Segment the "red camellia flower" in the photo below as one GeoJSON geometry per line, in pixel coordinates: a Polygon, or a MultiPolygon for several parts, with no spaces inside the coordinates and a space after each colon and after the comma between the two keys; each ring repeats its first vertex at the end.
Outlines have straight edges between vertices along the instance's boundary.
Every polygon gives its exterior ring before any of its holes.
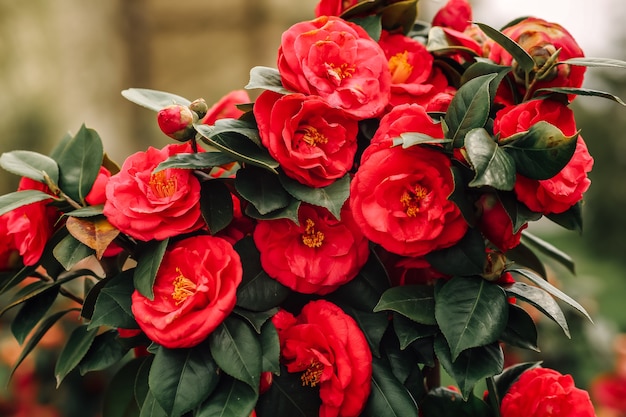
{"type": "Polygon", "coordinates": [[[462,32],[471,24],[472,18],[472,10],[470,5],[467,0],[448,0],[445,6],[438,11],[433,18],[432,25],[435,26],[447,27],[457,31],[462,32]]]}
{"type": "Polygon", "coordinates": [[[280,310],[272,319],[279,335],[281,359],[290,373],[302,373],[301,379],[303,385],[313,387],[319,386],[319,391],[322,403],[319,412],[319,417],[358,417],[363,409],[371,389],[372,356],[366,340],[361,330],[354,320],[336,305],[324,300],[308,302],[297,317],[284,310],[280,310]]]}
{"type": "Polygon", "coordinates": [[[138,152],[128,157],[124,163],[120,172],[110,178],[106,187],[106,201],[103,212],[111,224],[123,232],[138,240],[147,241],[154,239],[159,240],[200,229],[204,224],[199,207],[200,183],[190,170],[182,169],[168,169],[153,173],[156,167],[171,156],[180,153],[192,153],[191,145],[186,144],[169,144],[161,150],[150,147],[146,152],[138,152]]]}
{"type": "Polygon", "coordinates": [[[389,101],[390,77],[386,58],[380,46],[359,26],[334,16],[323,16],[314,20],[297,23],[283,33],[278,53],[278,67],[284,87],[292,91],[310,95],[318,95],[325,99],[332,107],[338,107],[343,109],[354,118],[361,119],[375,117],[381,114],[389,101]]]}
{"type": "Polygon", "coordinates": [[[574,381],[570,375],[563,375],[553,369],[539,368],[533,368],[524,372],[516,382],[512,385],[502,401],[500,413],[504,417],[595,417],[595,412],[588,393],[574,386],[574,381]]]}
{"type": "MultiPolygon", "coordinates": [[[[560,173],[547,180],[533,180],[517,174],[515,189],[518,199],[533,211],[545,214],[564,212],[581,200],[585,191],[590,187],[590,181],[587,175],[591,170],[593,165],[593,160],[582,137],[579,136],[573,157],[560,173]]],[[[494,121],[494,132],[500,134],[502,138],[506,138],[516,133],[526,131],[534,124],[540,121],[545,121],[558,127],[565,135],[570,136],[576,134],[576,126],[572,109],[559,102],[547,99],[530,101],[514,106],[506,107],[498,112],[494,121]]]]}
{"type": "Polygon", "coordinates": [[[520,242],[522,231],[529,226],[526,222],[517,232],[513,233],[513,224],[510,217],[507,213],[499,199],[494,194],[482,194],[476,205],[481,209],[481,214],[477,222],[477,226],[483,235],[500,250],[506,251],[517,246],[520,242]]]}
{"type": "Polygon", "coordinates": [[[312,187],[324,187],[345,175],[353,165],[357,147],[358,124],[356,120],[349,119],[343,110],[331,107],[318,96],[307,96],[300,94],[281,95],[270,91],[265,91],[258,98],[254,106],[254,112],[262,142],[274,159],[279,162],[286,175],[305,185],[312,187]]]}
{"type": "Polygon", "coordinates": [[[244,112],[236,107],[239,104],[249,103],[250,99],[248,93],[244,90],[234,90],[224,96],[208,110],[206,114],[201,121],[202,124],[213,125],[217,120],[227,118],[239,118],[244,112]]]}
{"type": "Polygon", "coordinates": [[[236,290],[242,279],[243,270],[239,256],[230,244],[221,238],[204,235],[184,239],[171,246],[166,252],[159,267],[154,286],[154,299],[150,300],[136,290],[132,295],[132,311],[140,327],[151,340],[168,348],[181,348],[195,346],[204,340],[231,312],[236,302],[236,290]]]}
{"type": "Polygon", "coordinates": [[[315,17],[326,16],[340,16],[344,11],[360,2],[357,0],[320,0],[315,9],[315,17]]]}
{"type": "Polygon", "coordinates": [[[272,277],[296,292],[326,294],[354,278],[369,256],[368,242],[352,218],[352,216],[347,203],[341,211],[341,220],[337,220],[327,209],[302,203],[298,213],[299,225],[288,219],[259,221],[253,235],[256,245],[260,252],[263,269],[272,277]]]}

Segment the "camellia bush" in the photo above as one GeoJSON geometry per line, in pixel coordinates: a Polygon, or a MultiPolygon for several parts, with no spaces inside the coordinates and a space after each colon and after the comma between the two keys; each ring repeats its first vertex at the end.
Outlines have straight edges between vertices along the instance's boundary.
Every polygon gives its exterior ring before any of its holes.
{"type": "Polygon", "coordinates": [[[581,88],[587,67],[626,67],[622,61],[586,57],[569,32],[558,24],[532,17],[518,19],[499,29],[474,21],[466,0],[450,0],[429,23],[417,20],[417,0],[320,0],[312,20],[297,23],[283,32],[275,68],[254,67],[247,88],[260,93],[253,104],[245,90],[234,91],[214,105],[155,90],[127,89],[122,96],[157,113],[156,123],[174,142],[161,149],[150,148],[127,157],[120,167],[106,156],[99,134],[84,126],[63,138],[48,156],[23,149],[2,154],[0,167],[22,177],[17,191],[0,197],[2,315],[11,310],[11,331],[23,348],[14,370],[64,316],[76,318],[54,367],[57,385],[70,373],[115,369],[106,393],[102,416],[288,417],[595,416],[588,393],[576,387],[571,377],[533,363],[505,364],[504,348],[510,346],[539,351],[537,331],[529,309],[537,310],[570,334],[562,307],[590,317],[582,306],[550,282],[546,261],[556,261],[573,272],[573,259],[526,230],[528,223],[544,217],[574,233],[582,230],[581,204],[593,162],[569,104],[579,96],[598,96],[625,104],[609,93],[581,88]]]}

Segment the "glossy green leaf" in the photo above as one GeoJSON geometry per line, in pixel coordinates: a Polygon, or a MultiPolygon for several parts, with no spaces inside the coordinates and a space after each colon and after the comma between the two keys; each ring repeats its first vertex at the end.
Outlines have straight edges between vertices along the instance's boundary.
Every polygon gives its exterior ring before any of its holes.
{"type": "Polygon", "coordinates": [[[278,176],[266,170],[254,167],[247,167],[244,169],[240,169],[237,173],[235,181],[235,187],[238,193],[246,200],[252,204],[260,214],[265,215],[276,210],[282,209],[288,206],[291,200],[290,196],[280,183],[278,176]]]}
{"type": "Polygon", "coordinates": [[[349,7],[342,12],[340,16],[342,18],[345,20],[349,20],[353,17],[357,16],[362,15],[372,14],[376,9],[378,7],[383,4],[383,0],[362,0],[357,3],[349,7]]]}
{"type": "Polygon", "coordinates": [[[13,192],[0,196],[0,215],[7,213],[15,209],[25,205],[46,200],[54,198],[50,195],[39,190],[25,190],[13,192]]]}
{"type": "Polygon", "coordinates": [[[268,321],[261,329],[260,341],[263,354],[262,359],[262,372],[271,372],[277,374],[280,372],[280,365],[279,361],[280,355],[280,345],[277,330],[271,321],[268,321]]]}
{"type": "Polygon", "coordinates": [[[454,191],[449,195],[448,199],[456,204],[464,218],[470,227],[474,227],[476,223],[477,219],[475,204],[475,196],[473,196],[471,190],[468,190],[466,186],[474,176],[474,172],[468,167],[459,164],[459,166],[453,164],[450,168],[453,176],[454,184],[454,191]]]}
{"type": "Polygon", "coordinates": [[[369,311],[362,311],[349,306],[339,305],[344,311],[347,314],[353,318],[363,333],[374,356],[380,357],[380,343],[389,325],[389,319],[387,313],[373,313],[369,311]]]}
{"type": "Polygon", "coordinates": [[[560,307],[550,294],[540,288],[534,287],[521,282],[517,282],[506,287],[506,291],[508,295],[518,298],[531,304],[549,318],[559,325],[567,337],[570,338],[569,328],[565,317],[560,307]]]}
{"type": "Polygon", "coordinates": [[[386,311],[394,311],[403,315],[418,323],[430,325],[436,324],[435,315],[435,299],[433,287],[425,285],[407,285],[403,286],[393,287],[384,292],[380,300],[374,309],[373,312],[386,311]]]}
{"type": "Polygon", "coordinates": [[[53,253],[58,262],[67,270],[71,269],[79,262],[86,258],[95,254],[94,250],[86,246],[71,235],[69,234],[58,243],[53,249],[53,253]]]}
{"type": "Polygon", "coordinates": [[[133,359],[122,366],[115,374],[108,385],[104,395],[102,417],[139,417],[140,413],[140,409],[137,404],[134,393],[134,386],[136,377],[142,364],[147,358],[143,357],[133,359]]]}
{"type": "Polygon", "coordinates": [[[103,325],[117,328],[134,329],[138,327],[131,310],[131,296],[135,288],[133,284],[132,276],[133,270],[127,270],[116,276],[107,280],[98,295],[95,306],[91,322],[88,327],[90,329],[103,325]]]}
{"type": "Polygon", "coordinates": [[[218,387],[212,394],[198,409],[194,416],[197,417],[249,417],[255,406],[258,398],[258,394],[244,383],[233,378],[222,378],[218,387]]]}
{"type": "Polygon", "coordinates": [[[489,344],[497,340],[504,329],[508,320],[508,305],[505,293],[500,287],[479,277],[456,277],[443,285],[435,294],[435,316],[442,332],[449,344],[453,362],[456,360],[462,351],[475,347],[489,344]]]}
{"type": "MultiPolygon", "coordinates": [[[[499,65],[489,61],[477,61],[468,67],[463,73],[461,80],[462,84],[466,83],[470,80],[480,76],[492,74],[496,73],[498,74],[503,73],[507,73],[511,71],[511,67],[507,66],[499,65]]],[[[493,89],[491,93],[495,93],[493,89]]]]}
{"type": "Polygon", "coordinates": [[[319,394],[319,390],[308,386],[303,386],[301,379],[301,373],[289,373],[284,366],[281,365],[280,376],[274,375],[272,383],[269,390],[260,396],[256,407],[257,417],[275,417],[279,416],[300,417],[319,417],[319,409],[321,402],[319,394]]]}
{"type": "Polygon", "coordinates": [[[497,144],[485,129],[478,128],[468,132],[465,138],[465,144],[468,158],[475,171],[475,175],[473,179],[469,184],[470,187],[490,186],[498,190],[510,190],[514,189],[516,169],[515,160],[497,144]]]}
{"type": "Polygon", "coordinates": [[[60,170],[59,175],[59,187],[71,198],[75,201],[82,204],[85,198],[91,189],[96,178],[103,160],[104,151],[102,142],[97,132],[82,125],[76,135],[67,139],[60,143],[53,154],[53,159],[56,160],[60,170]]]}
{"type": "Polygon", "coordinates": [[[380,38],[382,31],[382,16],[374,14],[376,15],[371,15],[355,17],[350,19],[351,22],[356,24],[364,29],[372,39],[378,42],[380,38]]]}
{"type": "Polygon", "coordinates": [[[485,378],[493,376],[503,372],[504,356],[499,343],[495,342],[483,345],[479,345],[464,351],[454,360],[453,359],[448,345],[443,337],[440,336],[435,339],[435,352],[443,368],[456,382],[464,399],[468,399],[472,393],[476,383],[485,378]]]}
{"type": "Polygon", "coordinates": [[[421,410],[426,416],[449,417],[482,417],[491,416],[491,411],[486,402],[471,394],[466,402],[460,393],[446,387],[436,387],[428,393],[422,404],[421,410]]]}
{"type": "Polygon", "coordinates": [[[108,330],[96,336],[87,352],[81,360],[78,366],[81,375],[85,375],[89,372],[102,370],[120,363],[129,349],[120,343],[117,330],[108,330]]]}
{"type": "Polygon", "coordinates": [[[411,395],[393,373],[388,363],[381,359],[372,358],[372,385],[371,392],[362,415],[364,417],[418,417],[418,412],[417,405],[411,395]]]}
{"type": "Polygon", "coordinates": [[[526,371],[540,366],[540,362],[522,362],[524,363],[519,363],[504,369],[502,373],[494,377],[495,385],[498,395],[500,399],[504,398],[504,397],[509,390],[512,384],[516,382],[522,374],[526,371]]]}
{"type": "Polygon", "coordinates": [[[243,275],[241,284],[237,287],[237,305],[246,309],[254,311],[265,311],[273,308],[279,305],[287,296],[291,292],[288,288],[268,276],[262,268],[260,260],[260,255],[251,236],[247,236],[237,242],[234,246],[242,261],[243,269],[243,275]]]}
{"type": "Polygon", "coordinates": [[[340,211],[349,196],[350,190],[350,176],[346,175],[326,187],[314,188],[306,186],[286,176],[281,174],[279,178],[286,191],[295,198],[304,202],[314,205],[326,208],[338,219],[340,219],[340,211]]]}
{"type": "Polygon", "coordinates": [[[55,375],[57,389],[63,380],[73,369],[77,367],[80,362],[86,354],[91,346],[97,334],[97,330],[89,330],[86,325],[82,325],[73,330],[60,353],[55,366],[55,375]]]}
{"type": "Polygon", "coordinates": [[[520,244],[506,252],[507,259],[517,265],[529,268],[535,271],[544,278],[547,278],[547,272],[543,263],[534,251],[523,242],[520,243],[520,244]]]}
{"type": "Polygon", "coordinates": [[[25,301],[19,311],[11,322],[11,331],[18,343],[22,344],[26,338],[34,328],[43,318],[53,304],[57,297],[59,291],[59,287],[55,286],[44,291],[25,301]]]}
{"type": "Polygon", "coordinates": [[[163,409],[154,396],[151,391],[148,391],[144,399],[141,404],[141,411],[138,417],[169,417],[170,415],[163,409]]]}
{"type": "Polygon", "coordinates": [[[531,55],[518,44],[506,35],[499,31],[483,23],[476,23],[483,32],[506,50],[515,60],[519,66],[524,72],[529,73],[534,69],[535,63],[531,55]]]}
{"type": "Polygon", "coordinates": [[[626,61],[615,59],[604,58],[586,57],[577,57],[558,62],[559,65],[565,64],[588,67],[613,68],[626,68],[626,61]]]}
{"type": "Polygon", "coordinates": [[[449,275],[465,276],[472,275],[478,275],[483,274],[486,260],[485,253],[485,245],[483,237],[477,229],[469,228],[464,237],[453,246],[428,253],[425,257],[429,264],[439,272],[449,275]]]}
{"type": "Polygon", "coordinates": [[[542,213],[537,213],[532,211],[526,206],[518,200],[514,192],[498,192],[497,195],[504,208],[512,222],[514,234],[518,232],[522,226],[532,221],[538,220],[542,217],[542,213]]]}
{"type": "Polygon", "coordinates": [[[382,18],[382,27],[388,31],[400,31],[406,35],[411,29],[417,17],[417,4],[418,0],[400,0],[386,4],[380,11],[382,18]]]}
{"type": "Polygon", "coordinates": [[[45,175],[51,180],[53,184],[57,184],[59,177],[59,168],[56,162],[51,158],[40,153],[24,150],[15,150],[17,151],[5,152],[0,157],[0,166],[7,171],[16,175],[29,178],[42,183],[46,184],[45,175]]]}
{"type": "Polygon", "coordinates": [[[215,122],[213,130],[213,135],[230,132],[237,133],[249,139],[258,146],[262,146],[258,129],[255,123],[231,118],[226,118],[224,119],[220,119],[215,122]]]}
{"type": "Polygon", "coordinates": [[[564,87],[553,87],[549,88],[542,88],[535,91],[534,96],[537,96],[548,92],[551,93],[557,93],[569,95],[574,95],[587,96],[598,97],[608,99],[617,103],[623,106],[626,106],[626,103],[619,97],[607,92],[591,89],[584,88],[564,87]]]}
{"type": "Polygon", "coordinates": [[[509,304],[509,319],[507,325],[501,336],[501,341],[508,345],[539,352],[539,349],[537,345],[537,331],[536,326],[532,318],[524,309],[514,304],[509,304]]]}
{"type": "Polygon", "coordinates": [[[465,135],[473,129],[482,128],[487,121],[489,116],[491,99],[490,94],[490,84],[497,76],[497,74],[488,74],[474,78],[459,88],[451,102],[444,121],[449,131],[446,136],[454,141],[454,147],[463,147],[465,135]]]}
{"type": "Polygon", "coordinates": [[[187,106],[192,103],[185,98],[174,94],[155,90],[139,88],[132,88],[121,91],[122,96],[128,100],[134,103],[157,112],[166,107],[173,104],[177,104],[187,106]]]}
{"type": "Polygon", "coordinates": [[[262,220],[288,219],[292,221],[296,224],[299,224],[298,214],[299,208],[302,202],[296,199],[291,199],[288,206],[284,208],[276,210],[266,214],[259,213],[257,209],[251,204],[246,205],[245,214],[253,219],[262,220]]]}
{"type": "Polygon", "coordinates": [[[248,84],[244,87],[247,89],[261,89],[273,91],[282,94],[288,94],[291,92],[283,87],[280,74],[278,69],[261,66],[255,66],[250,71],[250,76],[248,84]]]}
{"type": "Polygon", "coordinates": [[[393,325],[394,331],[397,337],[402,350],[406,349],[410,344],[419,339],[436,335],[440,329],[435,325],[429,325],[421,324],[409,319],[402,315],[397,313],[393,315],[393,325]]]}
{"type": "Polygon", "coordinates": [[[409,147],[421,144],[438,144],[449,143],[453,141],[450,139],[443,139],[433,138],[426,134],[418,132],[407,132],[405,133],[401,133],[399,137],[393,139],[393,146],[399,146],[401,145],[403,149],[409,148],[409,147]]]}
{"type": "Polygon", "coordinates": [[[227,374],[247,384],[256,392],[258,391],[262,366],[262,354],[260,341],[258,336],[254,330],[243,321],[230,316],[209,336],[209,343],[211,354],[220,368],[227,374]]]}
{"type": "Polygon", "coordinates": [[[160,346],[155,355],[149,374],[148,380],[150,391],[168,416],[179,416],[201,404],[211,393],[215,389],[216,381],[219,377],[217,368],[209,350],[206,345],[199,345],[190,349],[168,349],[160,346]]]}
{"type": "MultiPolygon", "coordinates": [[[[134,379],[134,392],[137,405],[138,405],[141,409],[149,395],[151,397],[150,402],[158,404],[150,391],[149,384],[149,373],[154,359],[154,355],[149,355],[141,364],[134,379]]],[[[147,407],[155,407],[150,405],[146,404],[147,407]]],[[[158,407],[162,410],[159,405],[158,407]]]]}
{"type": "Polygon", "coordinates": [[[271,317],[275,315],[278,310],[276,307],[266,311],[258,312],[242,309],[244,308],[235,307],[233,313],[247,321],[259,335],[263,326],[271,317]]]}
{"type": "Polygon", "coordinates": [[[582,234],[583,229],[582,206],[582,202],[580,201],[575,204],[569,209],[564,212],[560,213],[550,213],[546,215],[548,219],[561,226],[568,230],[576,231],[582,234]]]}
{"type": "Polygon", "coordinates": [[[522,231],[522,242],[535,248],[545,255],[565,266],[569,271],[575,274],[575,264],[573,259],[568,255],[544,240],[526,230],[522,231]]]}
{"type": "Polygon", "coordinates": [[[178,169],[184,169],[201,170],[219,166],[233,162],[236,160],[233,156],[220,152],[201,152],[197,153],[183,153],[173,155],[158,165],[153,172],[154,173],[167,169],[175,168],[178,169]]]}
{"type": "Polygon", "coordinates": [[[230,190],[224,182],[219,180],[205,181],[201,183],[200,198],[200,206],[202,216],[211,234],[214,235],[228,226],[233,221],[234,206],[230,190]]]}
{"type": "Polygon", "coordinates": [[[87,218],[92,217],[99,216],[103,214],[103,205],[97,205],[95,206],[89,206],[74,210],[64,213],[63,212],[64,216],[82,218],[87,218]]]}
{"type": "Polygon", "coordinates": [[[157,273],[168,245],[170,239],[166,239],[161,241],[150,241],[141,249],[133,275],[133,283],[138,292],[151,300],[154,298],[153,288],[157,273]]]}

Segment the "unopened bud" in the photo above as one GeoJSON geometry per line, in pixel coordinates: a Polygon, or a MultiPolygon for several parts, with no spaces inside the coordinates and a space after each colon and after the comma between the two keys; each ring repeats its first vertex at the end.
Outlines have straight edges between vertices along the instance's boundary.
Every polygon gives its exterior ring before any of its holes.
{"type": "Polygon", "coordinates": [[[157,117],[158,124],[162,132],[175,140],[183,142],[194,138],[196,132],[193,125],[198,119],[198,115],[185,106],[175,104],[166,107],[159,111],[157,117]]]}
{"type": "Polygon", "coordinates": [[[189,106],[189,108],[197,114],[199,119],[202,119],[206,114],[208,110],[208,106],[206,102],[203,98],[201,98],[194,100],[189,106]]]}

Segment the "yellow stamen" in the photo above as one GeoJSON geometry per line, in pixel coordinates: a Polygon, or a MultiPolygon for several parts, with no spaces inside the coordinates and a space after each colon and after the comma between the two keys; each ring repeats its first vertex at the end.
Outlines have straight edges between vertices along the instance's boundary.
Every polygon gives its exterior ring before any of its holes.
{"type": "Polygon", "coordinates": [[[347,63],[343,63],[337,66],[332,63],[326,63],[327,74],[330,80],[337,85],[339,85],[343,79],[352,77],[356,70],[355,67],[347,63]]]}
{"type": "Polygon", "coordinates": [[[407,61],[409,56],[408,51],[404,50],[406,51],[398,53],[389,59],[388,65],[391,75],[392,83],[397,84],[404,83],[410,76],[414,67],[407,61]]]}
{"type": "Polygon", "coordinates": [[[428,194],[428,190],[420,185],[416,185],[413,190],[405,191],[400,198],[400,201],[405,209],[405,213],[410,217],[416,217],[420,210],[419,204],[428,194]]]}
{"type": "Polygon", "coordinates": [[[189,279],[184,276],[179,268],[177,266],[176,270],[178,275],[174,280],[173,285],[174,289],[171,295],[173,300],[176,301],[176,305],[178,305],[185,301],[189,296],[194,295],[197,287],[195,283],[189,279]]]}
{"type": "Polygon", "coordinates": [[[167,177],[166,171],[159,171],[159,172],[152,174],[150,180],[149,184],[152,190],[155,195],[161,198],[171,197],[175,193],[177,189],[177,181],[176,176],[167,177]]]}
{"type": "Polygon", "coordinates": [[[312,358],[311,363],[304,373],[301,376],[302,385],[305,386],[315,387],[320,381],[324,369],[324,365],[312,358]]]}
{"type": "Polygon", "coordinates": [[[302,235],[302,242],[307,246],[311,248],[317,248],[321,246],[325,238],[324,234],[320,231],[315,231],[315,225],[314,221],[309,218],[306,221],[305,231],[302,235]]]}
{"type": "Polygon", "coordinates": [[[328,142],[328,138],[321,133],[314,127],[310,126],[307,126],[302,129],[298,131],[303,134],[302,139],[304,142],[311,146],[315,146],[318,144],[325,144],[328,142]]]}

